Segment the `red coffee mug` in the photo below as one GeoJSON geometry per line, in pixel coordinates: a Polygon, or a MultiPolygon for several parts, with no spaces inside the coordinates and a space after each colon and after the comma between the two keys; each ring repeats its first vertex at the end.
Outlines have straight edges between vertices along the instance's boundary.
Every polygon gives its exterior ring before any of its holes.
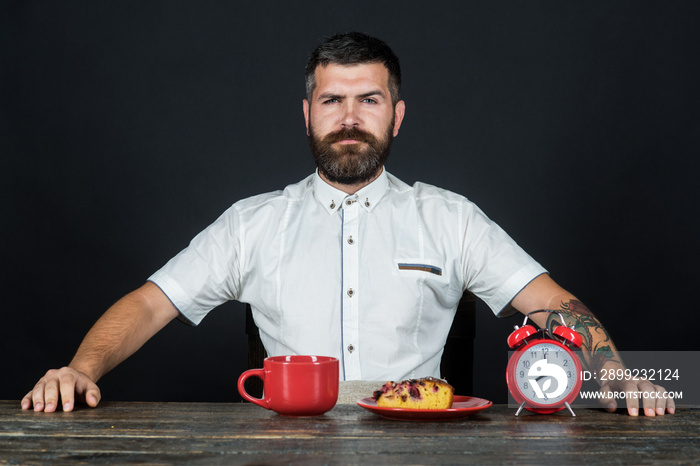
{"type": "Polygon", "coordinates": [[[315,416],[323,414],[333,408],[337,402],[339,383],[339,363],[337,358],[325,356],[290,355],[284,356],[269,357],[264,360],[263,369],[253,369],[245,371],[238,379],[238,390],[242,397],[246,400],[285,416],[315,416]],[[246,392],[244,386],[245,380],[251,376],[258,377],[264,381],[263,398],[254,398],[246,392]]]}

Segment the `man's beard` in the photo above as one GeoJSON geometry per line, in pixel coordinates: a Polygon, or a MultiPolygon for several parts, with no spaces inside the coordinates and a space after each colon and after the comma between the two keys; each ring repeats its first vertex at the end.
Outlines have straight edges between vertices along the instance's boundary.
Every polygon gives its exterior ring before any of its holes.
{"type": "Polygon", "coordinates": [[[370,133],[356,128],[345,128],[320,138],[314,133],[313,126],[309,125],[309,139],[310,147],[320,173],[329,181],[349,185],[353,185],[369,181],[376,177],[380,172],[388,157],[393,139],[393,119],[382,140],[370,133]],[[341,145],[337,149],[333,147],[333,143],[348,139],[355,140],[359,143],[341,145]]]}

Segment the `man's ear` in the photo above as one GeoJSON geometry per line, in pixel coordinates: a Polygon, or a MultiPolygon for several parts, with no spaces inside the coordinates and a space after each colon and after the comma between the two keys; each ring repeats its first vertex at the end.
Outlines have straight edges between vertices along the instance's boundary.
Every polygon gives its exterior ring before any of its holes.
{"type": "Polygon", "coordinates": [[[309,113],[310,109],[308,100],[307,99],[303,99],[303,110],[306,128],[307,132],[307,137],[309,134],[309,113]]]}
{"type": "Polygon", "coordinates": [[[393,136],[395,137],[398,135],[401,124],[405,115],[405,103],[402,99],[395,105],[394,114],[394,125],[393,136]]]}

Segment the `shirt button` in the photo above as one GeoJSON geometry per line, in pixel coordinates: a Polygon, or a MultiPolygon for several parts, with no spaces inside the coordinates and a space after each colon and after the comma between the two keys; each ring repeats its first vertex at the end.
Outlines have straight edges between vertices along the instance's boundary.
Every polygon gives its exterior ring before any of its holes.
{"type": "Polygon", "coordinates": [[[348,244],[352,245],[354,244],[354,240],[353,240],[352,236],[350,236],[347,241],[348,243],[348,244]]]}
{"type": "Polygon", "coordinates": [[[348,289],[347,293],[349,297],[352,297],[354,294],[354,292],[352,288],[348,289]]]}
{"type": "Polygon", "coordinates": [[[350,206],[353,202],[352,200],[347,200],[346,203],[346,205],[350,206]]]}
{"type": "Polygon", "coordinates": [[[355,349],[355,348],[351,343],[347,348],[348,352],[352,353],[355,349]]]}

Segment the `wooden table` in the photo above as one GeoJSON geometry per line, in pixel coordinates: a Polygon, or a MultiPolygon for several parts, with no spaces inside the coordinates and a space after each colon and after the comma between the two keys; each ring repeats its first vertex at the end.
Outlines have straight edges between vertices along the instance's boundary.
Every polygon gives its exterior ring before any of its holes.
{"type": "Polygon", "coordinates": [[[499,405],[466,419],[446,422],[416,422],[387,420],[353,405],[339,405],[324,416],[312,418],[285,418],[252,404],[103,402],[97,409],[82,407],[71,413],[38,413],[20,410],[18,401],[0,401],[0,464],[148,463],[227,464],[412,464],[467,463],[490,464],[578,464],[582,463],[647,464],[696,464],[700,459],[700,408],[684,409],[675,414],[650,418],[607,413],[603,411],[579,408],[575,419],[566,412],[543,416],[527,412],[516,418],[512,408],[499,405]]]}

